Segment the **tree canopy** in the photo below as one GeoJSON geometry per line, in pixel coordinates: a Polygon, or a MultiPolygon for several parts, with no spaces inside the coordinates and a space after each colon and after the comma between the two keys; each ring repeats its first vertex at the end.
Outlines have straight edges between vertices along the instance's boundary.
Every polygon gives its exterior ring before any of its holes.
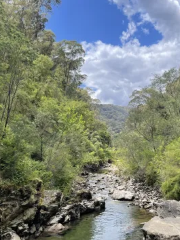
{"type": "Polygon", "coordinates": [[[118,145],[120,149],[118,154],[120,166],[126,170],[129,174],[133,174],[136,178],[145,179],[148,184],[152,184],[161,185],[164,193],[168,198],[180,199],[180,190],[179,186],[180,172],[180,156],[179,152],[180,122],[180,71],[176,69],[172,69],[159,76],[157,74],[152,81],[151,85],[138,91],[133,92],[129,106],[129,115],[126,124],[126,126],[123,131],[118,137],[118,145]]]}
{"type": "Polygon", "coordinates": [[[55,35],[52,31],[44,29],[47,19],[47,15],[51,10],[53,4],[59,4],[60,0],[30,0],[26,1],[22,0],[14,0],[12,1],[1,1],[0,8],[0,93],[0,181],[9,181],[14,184],[21,185],[29,183],[32,179],[37,178],[41,179],[46,187],[56,187],[62,189],[66,189],[71,183],[84,165],[90,162],[102,162],[110,157],[110,153],[108,149],[111,141],[105,125],[96,119],[96,115],[92,107],[93,102],[86,89],[79,88],[86,77],[80,70],[84,62],[84,57],[85,53],[81,45],[75,41],[69,41],[55,42],[55,35]]]}

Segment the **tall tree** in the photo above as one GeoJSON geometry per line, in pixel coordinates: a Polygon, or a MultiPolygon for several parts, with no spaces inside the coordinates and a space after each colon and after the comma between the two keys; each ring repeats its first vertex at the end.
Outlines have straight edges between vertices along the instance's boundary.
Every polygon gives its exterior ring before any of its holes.
{"type": "Polygon", "coordinates": [[[84,62],[84,57],[85,53],[81,45],[75,41],[68,41],[64,40],[64,41],[57,43],[55,43],[53,52],[52,53],[52,57],[55,63],[54,68],[57,68],[57,66],[60,66],[62,70],[63,74],[62,81],[61,79],[62,88],[65,94],[68,95],[72,94],[72,93],[76,88],[82,84],[86,77],[85,75],[81,73],[81,68],[84,62]]]}

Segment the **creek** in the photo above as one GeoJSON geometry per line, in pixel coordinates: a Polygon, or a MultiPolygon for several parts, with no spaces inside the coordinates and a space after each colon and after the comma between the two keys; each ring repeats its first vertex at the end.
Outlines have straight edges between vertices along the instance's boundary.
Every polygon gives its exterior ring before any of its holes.
{"type": "MultiPolygon", "coordinates": [[[[106,198],[106,209],[99,213],[90,214],[82,216],[80,220],[69,223],[70,229],[64,236],[58,236],[49,237],[48,240],[139,240],[143,239],[142,229],[142,223],[146,222],[152,218],[151,214],[145,210],[138,207],[129,205],[128,202],[119,201],[115,201],[110,197],[108,193],[111,188],[115,188],[118,180],[118,178],[112,175],[100,174],[93,174],[87,179],[87,183],[91,190],[95,192],[93,193],[98,196],[102,196],[106,198]]],[[[37,240],[47,240],[47,238],[43,237],[37,240]]]]}
{"type": "MultiPolygon", "coordinates": [[[[141,223],[148,221],[152,216],[144,210],[137,208],[139,207],[132,206],[128,207],[128,202],[119,202],[111,200],[106,201],[106,210],[98,214],[92,214],[86,215],[79,220],[74,222],[70,224],[71,228],[64,236],[56,237],[49,237],[48,240],[139,240],[143,239],[143,235],[141,229],[141,223]]],[[[41,240],[47,240],[47,238],[41,238],[41,240]]]]}

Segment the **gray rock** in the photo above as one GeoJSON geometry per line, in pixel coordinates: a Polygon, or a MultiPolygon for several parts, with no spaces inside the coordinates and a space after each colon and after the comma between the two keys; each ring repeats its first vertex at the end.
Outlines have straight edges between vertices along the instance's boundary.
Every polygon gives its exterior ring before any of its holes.
{"type": "Polygon", "coordinates": [[[174,218],[170,217],[163,219],[159,217],[153,217],[149,222],[145,223],[145,224],[143,227],[144,236],[146,240],[152,240],[150,239],[157,240],[180,240],[180,218],[174,218]]]}
{"type": "Polygon", "coordinates": [[[132,201],[134,198],[134,194],[128,191],[123,191],[125,190],[119,191],[120,190],[115,190],[112,196],[113,199],[116,200],[121,200],[132,201]]]}
{"type": "Polygon", "coordinates": [[[33,234],[36,232],[36,228],[34,224],[30,229],[30,233],[33,234]]]}
{"type": "Polygon", "coordinates": [[[60,191],[56,190],[45,190],[44,192],[43,205],[48,206],[55,203],[55,204],[59,203],[59,204],[61,203],[63,198],[63,194],[60,191]]]}
{"type": "Polygon", "coordinates": [[[19,236],[14,232],[8,232],[6,233],[1,236],[1,240],[21,240],[19,236]]]}
{"type": "Polygon", "coordinates": [[[49,212],[51,216],[57,213],[59,208],[59,205],[57,204],[52,204],[47,207],[47,211],[49,212]]]}
{"type": "Polygon", "coordinates": [[[179,216],[180,218],[180,202],[179,202],[175,200],[166,200],[168,201],[163,201],[163,202],[159,204],[157,211],[159,217],[163,218],[170,217],[175,217],[179,216]]]}
{"type": "Polygon", "coordinates": [[[43,235],[45,236],[60,235],[64,233],[67,229],[68,228],[64,226],[60,223],[56,224],[55,224],[46,228],[44,231],[43,235]]]}
{"type": "Polygon", "coordinates": [[[101,197],[99,197],[95,199],[94,202],[95,210],[104,210],[105,208],[105,200],[101,197]]]}
{"type": "Polygon", "coordinates": [[[51,218],[47,225],[53,225],[58,223],[61,222],[62,218],[63,220],[63,217],[60,213],[60,215],[55,216],[51,218]]]}
{"type": "Polygon", "coordinates": [[[16,228],[21,224],[26,223],[33,222],[34,219],[36,214],[37,209],[35,206],[34,208],[30,208],[26,210],[15,219],[12,221],[10,225],[15,229],[16,228]]]}

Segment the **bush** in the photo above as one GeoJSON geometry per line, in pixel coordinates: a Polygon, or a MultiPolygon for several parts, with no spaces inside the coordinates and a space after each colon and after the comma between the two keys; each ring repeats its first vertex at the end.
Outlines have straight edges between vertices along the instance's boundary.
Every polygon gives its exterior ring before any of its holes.
{"type": "Polygon", "coordinates": [[[164,195],[167,199],[174,199],[179,201],[180,199],[180,174],[174,177],[169,179],[162,184],[162,191],[164,195]]]}

